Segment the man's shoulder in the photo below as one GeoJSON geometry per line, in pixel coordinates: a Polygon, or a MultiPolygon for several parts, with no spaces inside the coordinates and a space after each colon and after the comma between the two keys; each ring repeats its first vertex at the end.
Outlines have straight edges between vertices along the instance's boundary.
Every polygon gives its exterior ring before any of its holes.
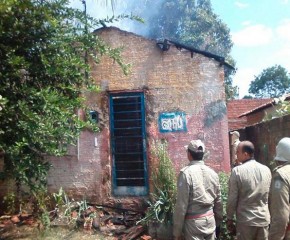
{"type": "Polygon", "coordinates": [[[260,163],[253,159],[253,160],[246,162],[233,168],[232,171],[237,172],[242,172],[244,171],[248,172],[250,170],[259,169],[261,172],[271,174],[271,170],[265,165],[260,163]]]}
{"type": "Polygon", "coordinates": [[[188,170],[190,166],[186,166],[182,168],[181,168],[180,172],[184,172],[188,171],[188,170]]]}
{"type": "Polygon", "coordinates": [[[180,171],[181,172],[185,173],[195,171],[205,171],[210,173],[214,175],[218,175],[212,168],[204,164],[200,164],[202,165],[188,165],[182,168],[180,171]]]}
{"type": "Polygon", "coordinates": [[[212,172],[216,174],[217,174],[215,170],[209,166],[205,165],[204,164],[205,168],[206,170],[207,168],[207,170],[212,172]]]}
{"type": "Polygon", "coordinates": [[[218,173],[212,168],[210,166],[204,165],[202,170],[213,176],[216,176],[218,179],[218,173]]]}
{"type": "Polygon", "coordinates": [[[269,167],[255,160],[258,167],[265,171],[266,171],[271,173],[271,171],[269,167]]]}
{"type": "Polygon", "coordinates": [[[274,180],[281,179],[287,183],[289,186],[290,184],[290,164],[285,164],[287,165],[280,166],[274,169],[273,172],[273,178],[274,180]]]}
{"type": "Polygon", "coordinates": [[[279,166],[274,169],[273,171],[274,175],[275,173],[279,174],[284,173],[290,174],[290,164],[286,164],[286,165],[279,166]]]}

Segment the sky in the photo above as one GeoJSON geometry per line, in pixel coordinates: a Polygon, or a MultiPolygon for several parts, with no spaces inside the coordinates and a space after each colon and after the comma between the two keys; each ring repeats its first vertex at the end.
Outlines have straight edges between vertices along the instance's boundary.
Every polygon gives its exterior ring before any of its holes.
{"type": "Polygon", "coordinates": [[[254,80],[263,70],[276,64],[280,65],[290,72],[290,0],[256,0],[246,1],[224,0],[211,0],[214,11],[220,18],[223,22],[227,24],[230,29],[234,45],[232,51],[232,55],[236,62],[237,71],[234,80],[233,84],[238,86],[240,98],[248,94],[248,89],[250,82],[254,80]]]}
{"type": "MultiPolygon", "coordinates": [[[[233,79],[233,85],[238,86],[239,92],[239,99],[248,94],[249,83],[265,69],[277,65],[282,65],[290,74],[290,0],[242,0],[238,1],[234,0],[211,0],[213,10],[219,17],[230,29],[231,35],[234,45],[231,54],[236,62],[237,71],[233,79]]],[[[111,8],[103,4],[107,1],[95,0],[86,0],[88,13],[93,16],[98,18],[102,18],[112,14],[111,8]]],[[[116,9],[120,8],[134,0],[115,0],[117,3],[116,9]]],[[[130,31],[130,23],[126,22],[126,26],[116,22],[115,26],[119,27],[124,30],[130,31]]],[[[72,0],[72,5],[82,7],[80,0],[72,0]]]]}

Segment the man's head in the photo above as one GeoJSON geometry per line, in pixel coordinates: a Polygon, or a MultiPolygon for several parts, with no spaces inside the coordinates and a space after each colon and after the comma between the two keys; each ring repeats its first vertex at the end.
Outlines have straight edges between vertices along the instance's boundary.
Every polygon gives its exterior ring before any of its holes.
{"type": "Polygon", "coordinates": [[[254,156],[255,149],[253,143],[249,141],[243,141],[238,144],[237,153],[237,160],[240,164],[241,163],[245,161],[253,158],[254,156]]]}
{"type": "Polygon", "coordinates": [[[240,135],[241,134],[237,131],[232,131],[234,132],[230,132],[231,137],[232,141],[237,140],[235,139],[239,139],[240,135]]]}
{"type": "Polygon", "coordinates": [[[202,160],[204,155],[205,147],[204,143],[201,140],[197,139],[199,140],[194,140],[190,141],[190,143],[186,146],[185,147],[187,151],[189,160],[202,160]]]}
{"type": "Polygon", "coordinates": [[[276,147],[276,155],[274,159],[276,162],[277,160],[278,165],[284,164],[285,163],[290,162],[290,138],[286,137],[284,138],[282,138],[278,143],[276,147]]]}
{"type": "Polygon", "coordinates": [[[230,134],[238,138],[240,137],[240,133],[237,131],[232,131],[234,132],[230,132],[230,134]]]}

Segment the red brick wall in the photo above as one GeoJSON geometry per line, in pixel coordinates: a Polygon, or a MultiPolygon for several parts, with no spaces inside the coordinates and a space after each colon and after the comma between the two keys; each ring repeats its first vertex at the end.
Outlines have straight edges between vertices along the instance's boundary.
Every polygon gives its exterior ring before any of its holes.
{"type": "Polygon", "coordinates": [[[247,116],[247,125],[251,125],[261,122],[265,116],[265,112],[262,110],[260,111],[258,111],[254,113],[252,113],[248,115],[247,116]]]}
{"type": "Polygon", "coordinates": [[[62,185],[74,194],[80,196],[82,192],[99,202],[105,202],[109,199],[113,199],[111,192],[111,164],[108,93],[116,91],[143,91],[145,95],[146,113],[147,145],[149,150],[153,139],[167,139],[169,148],[169,154],[178,172],[180,168],[186,165],[188,161],[183,146],[187,144],[190,140],[199,138],[204,140],[208,153],[206,163],[218,171],[230,171],[228,133],[224,87],[224,70],[220,63],[203,55],[189,52],[184,49],[180,50],[173,46],[167,51],[163,52],[157,46],[155,41],[146,39],[137,35],[119,30],[115,28],[108,28],[96,32],[99,36],[114,47],[123,47],[122,57],[124,61],[132,65],[130,75],[124,75],[119,65],[107,56],[101,58],[101,64],[92,64],[92,75],[96,83],[101,86],[102,90],[100,94],[86,94],[88,108],[98,111],[100,119],[101,131],[97,134],[87,131],[82,134],[79,141],[79,153],[75,156],[53,160],[54,168],[50,171],[49,182],[50,189],[56,189],[62,185]],[[187,132],[161,133],[158,128],[158,117],[160,113],[181,111],[186,113],[187,123],[187,132]]]}

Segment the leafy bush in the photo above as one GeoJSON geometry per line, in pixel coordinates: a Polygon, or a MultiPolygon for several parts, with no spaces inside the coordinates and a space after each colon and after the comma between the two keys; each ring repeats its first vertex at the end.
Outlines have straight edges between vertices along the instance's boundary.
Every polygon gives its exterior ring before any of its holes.
{"type": "Polygon", "coordinates": [[[151,193],[151,199],[152,200],[148,201],[149,206],[147,210],[144,218],[138,222],[144,223],[148,224],[150,221],[154,221],[167,224],[171,224],[173,219],[173,215],[174,207],[176,199],[176,175],[174,167],[168,154],[167,147],[167,143],[165,142],[156,141],[153,145],[152,152],[153,157],[152,174],[153,184],[154,186],[153,193],[151,193]]]}
{"type": "Polygon", "coordinates": [[[226,207],[228,196],[228,183],[230,174],[224,173],[225,172],[221,172],[219,173],[219,177],[221,188],[221,193],[223,204],[223,219],[221,227],[221,233],[219,239],[222,240],[232,240],[234,239],[233,235],[232,237],[227,230],[226,223],[226,207]]]}

